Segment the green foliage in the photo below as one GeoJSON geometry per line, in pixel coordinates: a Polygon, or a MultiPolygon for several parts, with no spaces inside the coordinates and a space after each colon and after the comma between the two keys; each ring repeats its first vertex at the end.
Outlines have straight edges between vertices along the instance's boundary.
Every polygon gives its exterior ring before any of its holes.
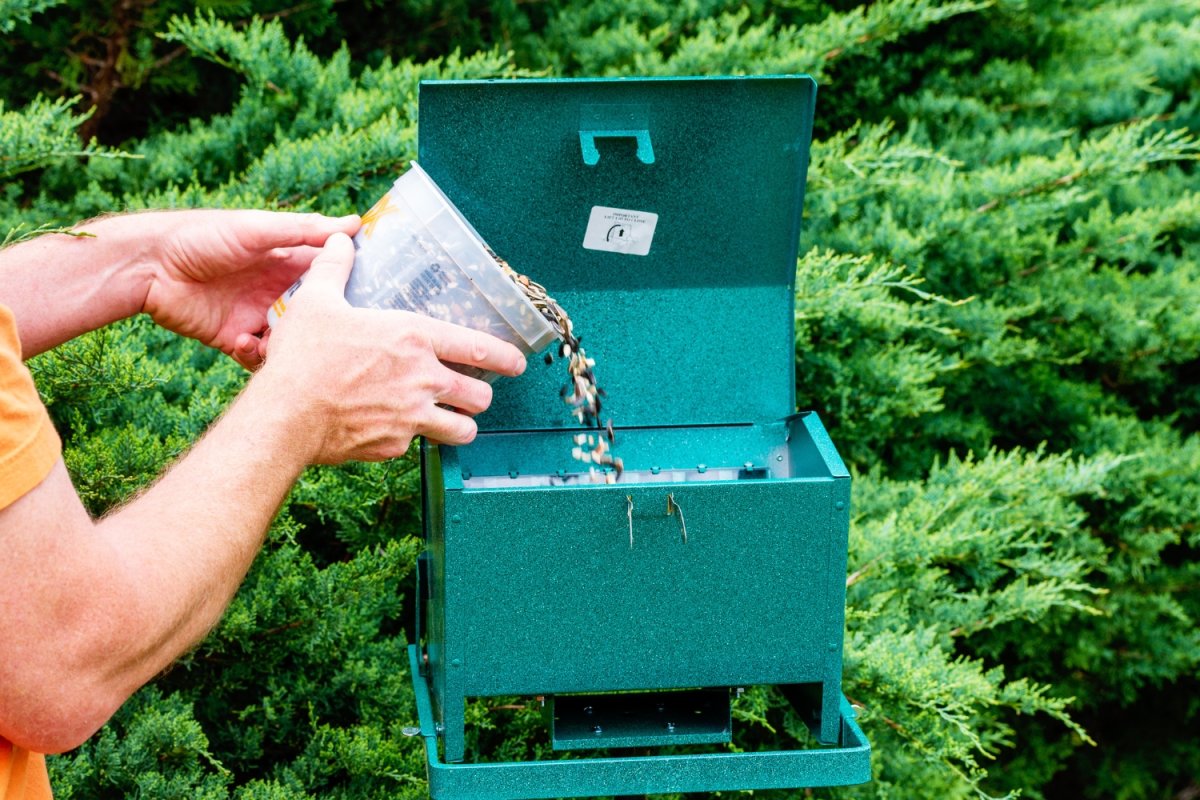
{"type": "Polygon", "coordinates": [[[987,4],[965,0],[940,4],[923,0],[893,0],[832,12],[821,4],[733,4],[716,0],[673,3],[612,0],[606,2],[566,6],[546,25],[544,58],[556,69],[570,74],[601,75],[652,75],[733,74],[806,72],[820,78],[826,64],[846,55],[876,56],[884,45],[943,20],[982,8],[987,4]]]}
{"type": "Polygon", "coordinates": [[[54,785],[57,797],[145,796],[168,799],[198,798],[208,800],[227,797],[231,774],[215,760],[201,725],[195,719],[192,706],[177,693],[165,694],[156,687],[147,687],[124,705],[111,722],[68,759],[56,764],[54,785]]]}
{"type": "MultiPolygon", "coordinates": [[[[344,212],[365,209],[415,154],[417,84],[423,79],[567,75],[813,73],[822,82],[795,293],[797,401],[820,412],[855,475],[844,684],[874,745],[874,782],[862,787],[813,791],[828,797],[1187,797],[1200,779],[1200,749],[1187,733],[1200,725],[1200,482],[1200,190],[1200,4],[1194,0],[1098,0],[689,2],[413,0],[394,4],[243,2],[97,4],[0,2],[0,86],[0,225],[7,243],[114,209],[171,206],[247,206],[344,212]]],[[[51,764],[59,797],[348,798],[425,796],[422,746],[400,732],[415,719],[404,646],[419,518],[419,478],[412,456],[391,463],[308,470],[287,501],[247,582],[213,635],[129,703],[96,738],[51,764]]],[[[91,334],[32,361],[36,381],[64,437],[66,461],[88,507],[97,515],[130,497],[202,433],[245,381],[233,362],[136,319],[91,334]]],[[[471,706],[471,746],[503,758],[547,753],[536,702],[489,698],[471,706]]],[[[777,693],[753,686],[735,705],[739,747],[809,746],[805,726],[777,693]]]]}
{"type": "Polygon", "coordinates": [[[852,461],[865,464],[886,448],[907,448],[916,437],[911,421],[942,411],[944,391],[937,381],[965,367],[961,359],[919,342],[925,336],[952,343],[959,332],[946,326],[931,313],[937,304],[958,304],[922,290],[920,281],[892,263],[877,263],[870,257],[812,250],[800,258],[796,284],[797,391],[801,407],[819,404],[829,424],[837,426],[840,451],[852,461]]]}
{"type": "Polygon", "coordinates": [[[35,14],[58,5],[64,4],[67,0],[0,0],[0,33],[9,33],[21,22],[29,22],[35,14]]]}
{"type": "Polygon", "coordinates": [[[4,101],[0,98],[0,180],[6,180],[64,158],[75,156],[114,156],[119,155],[91,143],[80,144],[75,130],[87,116],[74,114],[75,99],[48,100],[39,96],[25,107],[11,111],[5,109],[4,101]]]}

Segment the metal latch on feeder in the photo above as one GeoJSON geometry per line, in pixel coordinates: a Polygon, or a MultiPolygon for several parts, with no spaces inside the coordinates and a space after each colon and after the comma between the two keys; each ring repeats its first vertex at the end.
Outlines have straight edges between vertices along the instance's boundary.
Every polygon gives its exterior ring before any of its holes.
{"type": "MultiPolygon", "coordinates": [[[[667,493],[666,498],[666,516],[678,518],[682,542],[685,546],[688,542],[687,526],[683,510],[676,499],[674,493],[667,493]]],[[[634,548],[634,524],[635,514],[634,495],[628,494],[626,498],[626,515],[628,527],[630,549],[634,548]]]]}

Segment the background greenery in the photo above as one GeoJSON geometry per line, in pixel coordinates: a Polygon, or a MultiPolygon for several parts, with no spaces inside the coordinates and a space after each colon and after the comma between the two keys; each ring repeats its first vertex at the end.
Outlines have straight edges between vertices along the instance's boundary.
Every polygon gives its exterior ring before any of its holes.
{"type": "MultiPolygon", "coordinates": [[[[819,410],[855,474],[845,684],[874,746],[875,781],[862,787],[765,796],[893,797],[1200,798],[1200,481],[1200,182],[1200,3],[1195,0],[877,0],[785,0],[546,0],[254,1],[0,0],[0,226],[9,241],[113,209],[177,206],[250,206],[342,212],[365,209],[415,154],[416,84],[424,78],[809,72],[822,84],[795,301],[798,404],[819,410]]],[[[403,647],[420,502],[415,462],[408,457],[389,464],[309,470],[292,494],[247,582],[217,631],[129,702],[97,737],[50,763],[59,798],[415,798],[425,794],[422,746],[399,731],[415,719],[403,647]]],[[[87,505],[98,514],[146,483],[212,421],[246,378],[231,362],[135,319],[86,336],[31,364],[65,440],[67,462],[87,505]]],[[[479,742],[507,756],[540,751],[531,711],[485,706],[473,708],[479,742]]],[[[755,690],[737,706],[743,746],[775,745],[803,733],[775,695],[755,690]]]]}

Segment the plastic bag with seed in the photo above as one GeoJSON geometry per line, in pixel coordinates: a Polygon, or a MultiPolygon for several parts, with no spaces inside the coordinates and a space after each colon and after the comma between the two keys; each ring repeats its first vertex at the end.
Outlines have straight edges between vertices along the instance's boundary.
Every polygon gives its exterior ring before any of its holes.
{"type": "MultiPolygon", "coordinates": [[[[348,302],[357,307],[402,309],[483,331],[513,344],[529,355],[541,351],[558,338],[557,332],[497,258],[485,242],[416,162],[363,217],[363,226],[355,236],[355,262],[344,293],[348,302]]],[[[268,324],[273,326],[287,306],[287,302],[303,282],[303,276],[268,310],[268,324]]],[[[464,366],[462,371],[490,380],[496,376],[464,366]]]]}

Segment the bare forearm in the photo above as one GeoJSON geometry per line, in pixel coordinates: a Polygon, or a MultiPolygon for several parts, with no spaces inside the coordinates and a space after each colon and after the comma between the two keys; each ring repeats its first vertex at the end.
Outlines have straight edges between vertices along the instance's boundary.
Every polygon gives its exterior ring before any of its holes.
{"type": "Polygon", "coordinates": [[[285,387],[273,380],[255,380],[196,446],[143,495],[97,524],[97,534],[110,540],[114,551],[121,554],[122,568],[141,600],[143,624],[127,663],[113,665],[134,690],[203,637],[218,620],[245,575],[280,504],[311,456],[301,422],[288,407],[285,387]]]}
{"type": "Polygon", "coordinates": [[[314,427],[287,410],[287,382],[260,375],[192,450],[147,491],[98,523],[92,523],[76,496],[61,461],[41,485],[0,513],[0,541],[6,545],[6,559],[0,563],[0,735],[39,752],[56,752],[74,747],[104,723],[126,698],[204,636],[216,622],[244,576],[281,501],[312,453],[307,435],[314,427]]]}
{"type": "Polygon", "coordinates": [[[0,251],[0,301],[14,312],[25,358],[33,356],[81,334],[141,311],[150,283],[153,262],[149,256],[151,236],[140,224],[148,214],[104,218],[76,228],[87,236],[49,234],[0,251]]]}
{"type": "MultiPolygon", "coordinates": [[[[187,455],[141,496],[96,524],[87,516],[61,460],[41,484],[0,512],[0,688],[0,735],[35,751],[56,752],[79,744],[105,721],[131,693],[196,642],[214,625],[246,572],[281,501],[305,465],[401,456],[418,433],[459,445],[471,441],[477,429],[470,415],[488,408],[492,387],[445,366],[457,363],[515,377],[526,368],[519,349],[487,335],[409,313],[351,309],[343,297],[355,250],[346,234],[331,235],[270,342],[267,360],[236,402],[187,455]]],[[[176,289],[143,306],[193,307],[202,276],[220,283],[218,266],[261,252],[247,268],[251,276],[272,270],[276,281],[304,265],[304,244],[280,251],[280,240],[268,238],[250,249],[229,247],[217,261],[192,262],[175,280],[176,289]]],[[[37,328],[37,292],[24,292],[15,302],[35,332],[26,352],[35,352],[65,333],[51,325],[37,328]]],[[[261,318],[257,301],[239,306],[228,299],[245,294],[243,281],[224,284],[224,300],[205,307],[241,314],[245,333],[261,318]]],[[[127,310],[119,292],[96,303],[106,313],[89,318],[102,324],[127,310]]],[[[176,318],[177,328],[204,340],[216,338],[214,326],[176,318]]],[[[266,305],[280,288],[269,282],[255,284],[266,305]]],[[[32,270],[29,252],[0,268],[32,270]]],[[[187,223],[194,229],[216,215],[187,223]]]]}

